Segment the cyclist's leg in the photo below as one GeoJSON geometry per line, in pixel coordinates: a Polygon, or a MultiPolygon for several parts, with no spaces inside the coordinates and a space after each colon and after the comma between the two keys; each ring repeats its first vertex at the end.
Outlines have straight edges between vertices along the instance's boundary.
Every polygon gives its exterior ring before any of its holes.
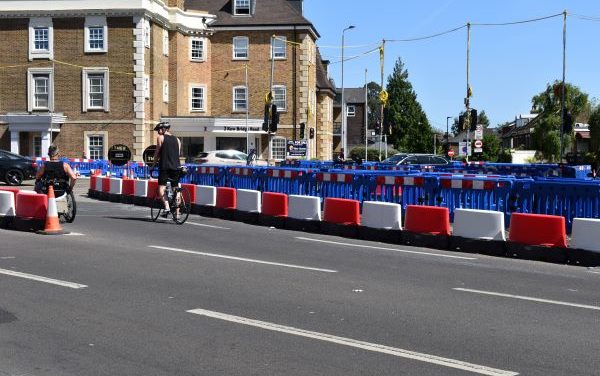
{"type": "Polygon", "coordinates": [[[167,171],[165,171],[161,170],[160,172],[159,170],[158,185],[158,196],[160,200],[162,200],[164,206],[165,212],[169,212],[170,208],[169,203],[165,194],[167,179],[168,179],[168,175],[167,171]]]}

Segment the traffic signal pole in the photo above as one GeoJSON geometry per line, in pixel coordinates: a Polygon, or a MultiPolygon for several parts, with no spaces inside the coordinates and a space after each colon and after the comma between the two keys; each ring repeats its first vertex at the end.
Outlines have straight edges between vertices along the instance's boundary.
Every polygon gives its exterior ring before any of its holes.
{"type": "Polygon", "coordinates": [[[560,139],[560,156],[559,163],[563,163],[564,145],[564,130],[566,122],[566,110],[565,112],[566,104],[566,85],[565,81],[566,75],[566,43],[567,13],[566,9],[563,13],[563,60],[562,79],[561,102],[561,116],[560,139]]]}
{"type": "Polygon", "coordinates": [[[470,83],[470,34],[471,24],[467,22],[467,55],[466,68],[467,90],[467,95],[465,100],[466,112],[465,122],[466,123],[466,143],[467,141],[466,150],[466,161],[469,162],[470,137],[470,98],[471,94],[470,83]]]}

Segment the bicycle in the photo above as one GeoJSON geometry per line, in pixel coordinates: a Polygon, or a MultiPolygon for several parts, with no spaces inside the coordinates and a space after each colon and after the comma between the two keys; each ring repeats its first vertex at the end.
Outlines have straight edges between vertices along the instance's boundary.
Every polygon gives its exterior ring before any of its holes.
{"type": "MultiPolygon", "coordinates": [[[[171,216],[174,222],[180,225],[184,224],[188,218],[191,210],[191,205],[192,205],[189,191],[187,189],[180,186],[173,188],[174,180],[168,178],[165,191],[165,196],[169,204],[171,216]]],[[[164,210],[164,204],[162,198],[157,194],[151,205],[151,217],[153,222],[156,222],[164,210]]],[[[184,171],[181,175],[185,175],[184,171]]]]}

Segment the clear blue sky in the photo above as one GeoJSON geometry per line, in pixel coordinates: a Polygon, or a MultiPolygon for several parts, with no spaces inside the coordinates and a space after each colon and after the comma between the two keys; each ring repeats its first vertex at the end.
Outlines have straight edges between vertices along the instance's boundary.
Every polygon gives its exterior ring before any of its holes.
{"type": "MultiPolygon", "coordinates": [[[[567,81],[578,86],[592,98],[600,98],[600,50],[597,45],[600,34],[600,0],[438,0],[401,1],[397,0],[304,0],[304,14],[313,23],[321,35],[321,39],[317,42],[325,59],[340,61],[341,49],[327,46],[341,46],[341,31],[349,25],[355,25],[356,29],[346,31],[345,46],[375,44],[383,39],[404,39],[430,35],[455,28],[468,23],[498,23],[532,19],[559,13],[566,9],[572,15],[567,18],[567,81]],[[593,17],[595,21],[581,19],[576,16],[593,17]]],[[[471,85],[474,91],[470,106],[487,112],[492,126],[511,120],[518,114],[530,112],[532,97],[545,89],[546,84],[562,77],[562,43],[563,21],[562,16],[537,22],[511,26],[471,26],[471,85]]],[[[445,130],[447,116],[456,117],[462,109],[466,90],[466,28],[447,35],[418,42],[386,43],[385,70],[385,83],[398,57],[402,58],[417,96],[433,127],[445,130]]],[[[344,87],[364,86],[364,70],[368,68],[368,81],[380,82],[379,55],[376,53],[344,63],[344,87]]],[[[330,74],[337,86],[341,87],[341,63],[330,66],[330,74]]],[[[345,56],[355,56],[373,47],[346,48],[345,56]]]]}

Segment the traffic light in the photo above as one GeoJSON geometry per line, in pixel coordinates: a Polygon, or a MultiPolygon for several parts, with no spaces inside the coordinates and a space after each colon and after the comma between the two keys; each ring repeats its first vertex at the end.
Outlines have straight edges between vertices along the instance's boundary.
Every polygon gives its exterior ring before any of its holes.
{"type": "Polygon", "coordinates": [[[304,139],[305,135],[305,123],[300,123],[300,139],[304,139]]]}
{"type": "Polygon", "coordinates": [[[381,131],[381,124],[380,120],[377,120],[375,126],[376,135],[377,134],[382,134],[380,133],[381,131]]]}
{"type": "Polygon", "coordinates": [[[478,121],[478,114],[476,109],[471,109],[470,114],[470,131],[475,131],[478,121]]]}
{"type": "Polygon", "coordinates": [[[563,133],[568,134],[572,132],[573,130],[574,119],[573,118],[566,108],[563,111],[563,128],[562,126],[563,133]]]}
{"type": "Polygon", "coordinates": [[[311,127],[309,130],[309,137],[310,139],[314,139],[315,135],[315,129],[311,127]]]}
{"type": "Polygon", "coordinates": [[[460,131],[464,130],[465,126],[465,116],[463,115],[459,115],[458,122],[458,127],[460,131]]]}
{"type": "Polygon", "coordinates": [[[271,107],[271,117],[270,132],[272,133],[276,133],[278,124],[279,122],[279,115],[276,104],[272,104],[271,107]]]}
{"type": "Polygon", "coordinates": [[[264,121],[262,127],[263,131],[268,132],[269,130],[270,111],[270,106],[269,104],[265,104],[264,111],[264,121]]]}

